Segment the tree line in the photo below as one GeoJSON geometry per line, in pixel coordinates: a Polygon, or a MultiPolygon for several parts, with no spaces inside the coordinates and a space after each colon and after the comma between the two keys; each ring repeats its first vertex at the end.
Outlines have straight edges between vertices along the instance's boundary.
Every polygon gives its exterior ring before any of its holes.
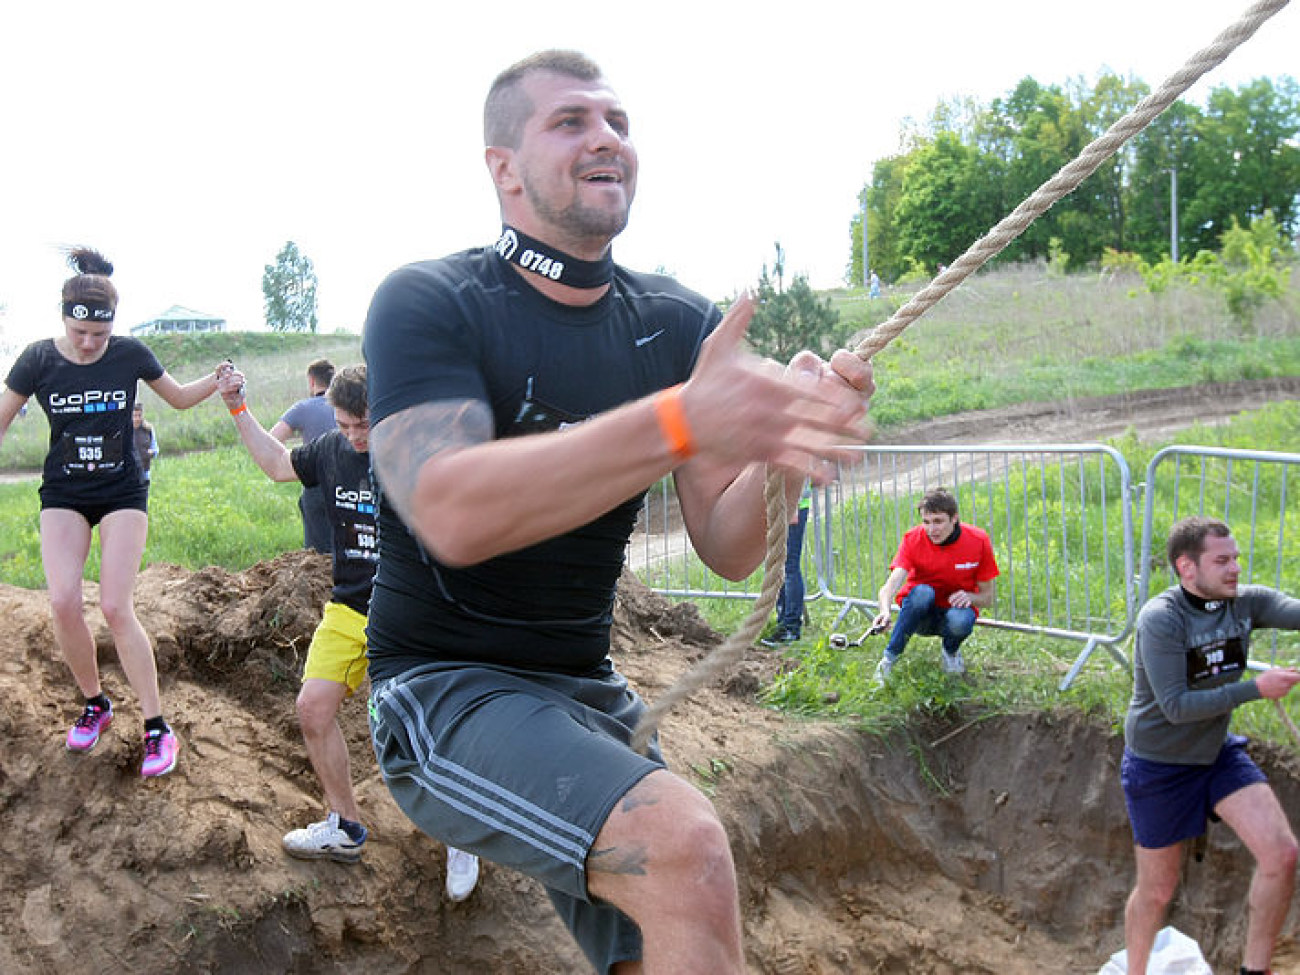
{"type": "MultiPolygon", "coordinates": [[[[1217,248],[1225,231],[1270,213],[1284,234],[1293,238],[1300,227],[1300,85],[1287,76],[1213,88],[1203,107],[1181,101],[1172,105],[1077,188],[1038,219],[996,259],[1002,263],[1049,259],[1077,268],[1098,261],[1107,250],[1130,253],[1154,263],[1173,251],[1171,201],[1177,199],[1177,254],[1182,257],[1217,248]]],[[[901,152],[876,162],[852,223],[849,281],[862,282],[862,202],[866,204],[869,265],[887,279],[932,274],[939,264],[949,263],[1151,92],[1146,83],[1106,72],[1091,87],[1080,78],[1065,85],[1044,85],[1026,76],[1008,95],[985,106],[970,98],[939,103],[924,125],[908,125],[901,136],[901,152]]]]}

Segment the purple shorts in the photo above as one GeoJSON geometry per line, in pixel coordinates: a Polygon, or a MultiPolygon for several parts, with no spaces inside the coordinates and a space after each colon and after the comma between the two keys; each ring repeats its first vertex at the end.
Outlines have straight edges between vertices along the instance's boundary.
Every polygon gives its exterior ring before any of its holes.
{"type": "Polygon", "coordinates": [[[1247,737],[1234,734],[1228,736],[1215,762],[1210,765],[1179,765],[1141,759],[1125,748],[1121,765],[1121,780],[1136,845],[1150,849],[1164,848],[1204,834],[1208,821],[1218,819],[1213,810],[1218,803],[1244,787],[1268,780],[1246,752],[1247,737]]]}

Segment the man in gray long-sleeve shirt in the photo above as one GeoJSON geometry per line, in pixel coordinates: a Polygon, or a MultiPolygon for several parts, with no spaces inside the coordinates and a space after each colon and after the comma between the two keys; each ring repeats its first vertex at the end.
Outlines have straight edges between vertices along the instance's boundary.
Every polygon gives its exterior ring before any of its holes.
{"type": "Polygon", "coordinates": [[[1298,844],[1275,793],[1245,750],[1246,738],[1228,733],[1233,708],[1253,700],[1283,698],[1300,680],[1300,670],[1276,667],[1244,682],[1252,628],[1300,629],[1300,601],[1263,586],[1239,586],[1239,550],[1227,525],[1213,518],[1191,517],[1173,525],[1166,554],[1181,583],[1152,598],[1141,610],[1136,623],[1134,689],[1125,724],[1126,742],[1121,777],[1135,838],[1137,880],[1125,911],[1128,975],[1144,975],[1154,940],[1178,884],[1184,841],[1204,834],[1208,818],[1221,819],[1235,831],[1256,859],[1242,973],[1266,973],[1294,888],[1298,844]]]}

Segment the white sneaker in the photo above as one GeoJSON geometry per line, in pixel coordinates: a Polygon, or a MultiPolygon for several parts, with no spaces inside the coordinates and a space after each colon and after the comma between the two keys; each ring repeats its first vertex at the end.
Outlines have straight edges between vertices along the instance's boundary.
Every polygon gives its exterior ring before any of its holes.
{"type": "Polygon", "coordinates": [[[951,655],[946,652],[941,652],[943,672],[950,675],[963,675],[967,671],[961,651],[959,649],[951,655]]]}
{"type": "Polygon", "coordinates": [[[321,859],[325,858],[344,863],[357,863],[360,859],[368,832],[364,831],[359,841],[354,841],[348,833],[339,827],[339,813],[331,811],[326,820],[314,823],[304,828],[292,830],[283,837],[282,844],[285,851],[292,856],[304,859],[321,859]]]}
{"type": "Polygon", "coordinates": [[[474,890],[478,880],[480,868],[478,857],[453,847],[447,847],[448,856],[447,860],[446,891],[448,898],[453,902],[461,902],[467,899],[474,890]]]}
{"type": "Polygon", "coordinates": [[[887,655],[883,655],[877,666],[874,677],[874,683],[878,686],[883,686],[889,677],[897,660],[891,658],[887,655]]]}

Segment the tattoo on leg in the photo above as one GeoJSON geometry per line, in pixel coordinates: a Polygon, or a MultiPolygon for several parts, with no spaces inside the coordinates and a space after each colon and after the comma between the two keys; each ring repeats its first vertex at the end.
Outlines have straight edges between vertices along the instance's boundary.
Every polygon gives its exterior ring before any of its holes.
{"type": "Polygon", "coordinates": [[[659,801],[658,797],[650,793],[650,790],[642,788],[638,785],[625,794],[621,802],[621,808],[623,812],[630,812],[641,807],[657,805],[659,801]]]}
{"type": "Polygon", "coordinates": [[[592,850],[588,857],[588,871],[625,875],[640,876],[647,874],[647,854],[643,847],[615,847],[599,850],[592,850]]]}

